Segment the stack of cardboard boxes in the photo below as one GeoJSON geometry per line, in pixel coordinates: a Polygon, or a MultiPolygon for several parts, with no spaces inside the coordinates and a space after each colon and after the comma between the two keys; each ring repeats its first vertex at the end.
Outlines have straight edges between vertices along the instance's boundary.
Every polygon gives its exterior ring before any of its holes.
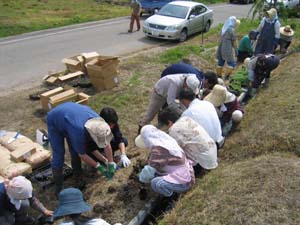
{"type": "MultiPolygon", "coordinates": [[[[43,78],[45,81],[52,84],[62,84],[63,82],[78,78],[86,74],[97,91],[109,90],[110,89],[117,86],[119,82],[118,77],[118,72],[119,61],[118,57],[105,56],[101,56],[96,52],[92,52],[88,53],[82,53],[82,54],[66,58],[61,61],[65,64],[69,74],[64,75],[61,73],[51,74],[43,78]]],[[[43,110],[48,111],[60,104],[64,102],[70,101],[75,102],[81,104],[88,104],[88,100],[90,96],[83,93],[77,93],[74,89],[66,87],[58,87],[58,88],[45,92],[40,95],[41,103],[43,110]]]]}

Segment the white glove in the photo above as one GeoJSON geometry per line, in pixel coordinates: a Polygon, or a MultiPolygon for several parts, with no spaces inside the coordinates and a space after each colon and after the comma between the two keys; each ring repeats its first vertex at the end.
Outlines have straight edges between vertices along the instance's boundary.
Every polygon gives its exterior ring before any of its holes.
{"type": "Polygon", "coordinates": [[[114,169],[117,170],[118,168],[117,164],[114,162],[107,162],[109,161],[105,162],[105,163],[108,168],[108,164],[113,164],[114,165],[114,169]]]}
{"type": "Polygon", "coordinates": [[[150,183],[151,180],[155,177],[156,169],[148,165],[146,165],[141,172],[139,176],[139,181],[143,183],[150,183]]]}
{"type": "Polygon", "coordinates": [[[131,162],[129,158],[128,158],[126,154],[121,154],[120,159],[121,163],[123,167],[128,167],[129,166],[131,162]]]}

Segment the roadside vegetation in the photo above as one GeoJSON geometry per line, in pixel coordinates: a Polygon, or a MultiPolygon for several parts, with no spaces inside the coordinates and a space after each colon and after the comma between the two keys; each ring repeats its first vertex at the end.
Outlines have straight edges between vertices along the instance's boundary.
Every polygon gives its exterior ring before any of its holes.
{"type": "Polygon", "coordinates": [[[85,22],[112,18],[124,16],[128,16],[130,11],[127,1],[123,0],[117,1],[73,0],[74,1],[62,0],[6,0],[4,1],[0,1],[0,37],[4,37],[28,32],[40,30],[85,22]]]}
{"type": "MultiPolygon", "coordinates": [[[[0,2],[0,38],[24,33],[69,25],[93,21],[115,18],[130,15],[130,0],[75,0],[71,1],[65,0],[5,0],[0,2]]],[[[211,4],[223,2],[227,0],[203,0],[205,1],[195,0],[207,4],[211,4]]]]}

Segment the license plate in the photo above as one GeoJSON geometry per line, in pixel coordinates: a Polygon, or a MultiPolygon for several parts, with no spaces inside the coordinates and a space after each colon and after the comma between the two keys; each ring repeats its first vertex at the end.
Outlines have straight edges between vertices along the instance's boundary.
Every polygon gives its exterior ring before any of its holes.
{"type": "Polygon", "coordinates": [[[157,31],[152,31],[152,35],[155,36],[159,36],[159,32],[157,31]]]}

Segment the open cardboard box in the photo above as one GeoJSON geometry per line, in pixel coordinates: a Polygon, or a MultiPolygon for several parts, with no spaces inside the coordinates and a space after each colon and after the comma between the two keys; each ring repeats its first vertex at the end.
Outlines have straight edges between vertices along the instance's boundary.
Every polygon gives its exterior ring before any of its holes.
{"type": "Polygon", "coordinates": [[[88,100],[91,96],[84,94],[86,93],[76,93],[74,89],[69,87],[61,88],[63,87],[59,87],[57,88],[49,91],[42,94],[41,95],[41,102],[43,110],[48,111],[60,104],[64,102],[66,102],[70,101],[75,102],[79,104],[88,104],[88,100]]]}
{"type": "Polygon", "coordinates": [[[84,61],[84,59],[82,55],[75,55],[77,56],[67,57],[69,58],[65,58],[61,61],[66,65],[67,70],[70,72],[75,72],[80,71],[85,72],[84,61]]]}
{"type": "Polygon", "coordinates": [[[98,91],[107,90],[112,88],[118,85],[118,69],[119,61],[118,57],[104,56],[99,56],[88,63],[86,64],[87,72],[92,84],[98,91]]]}

